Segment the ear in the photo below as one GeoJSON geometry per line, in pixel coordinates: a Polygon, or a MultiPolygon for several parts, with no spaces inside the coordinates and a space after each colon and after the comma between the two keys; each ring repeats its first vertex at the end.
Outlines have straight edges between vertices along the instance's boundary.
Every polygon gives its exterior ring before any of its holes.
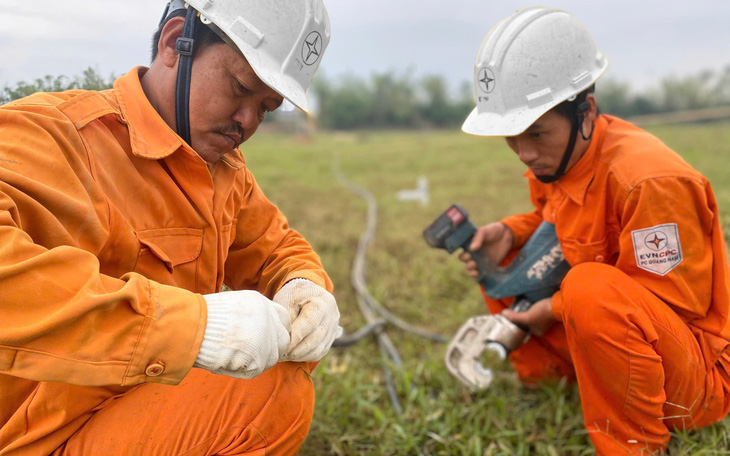
{"type": "Polygon", "coordinates": [[[157,58],[166,66],[172,68],[178,63],[179,55],[176,51],[176,42],[178,38],[182,36],[185,21],[185,17],[176,17],[169,20],[165,25],[162,30],[158,44],[158,53],[157,58]]]}
{"type": "Polygon", "coordinates": [[[586,101],[589,105],[588,109],[584,112],[584,131],[592,131],[592,126],[597,116],[597,106],[594,94],[589,92],[586,96],[586,101]]]}

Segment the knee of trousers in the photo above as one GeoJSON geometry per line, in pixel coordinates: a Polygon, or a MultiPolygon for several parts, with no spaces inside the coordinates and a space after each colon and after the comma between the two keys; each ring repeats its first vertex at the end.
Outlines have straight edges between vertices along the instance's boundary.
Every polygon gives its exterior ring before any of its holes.
{"type": "Polygon", "coordinates": [[[310,373],[311,369],[310,363],[282,362],[250,381],[243,381],[240,385],[247,385],[241,389],[243,403],[255,405],[255,417],[251,423],[266,442],[267,454],[295,454],[306,438],[310,428],[314,409],[314,389],[310,373]]]}
{"type": "Polygon", "coordinates": [[[630,277],[615,267],[599,263],[582,263],[571,268],[563,281],[561,288],[563,301],[563,322],[567,331],[579,337],[590,337],[599,333],[604,334],[613,327],[620,327],[619,323],[624,322],[636,312],[638,297],[634,295],[636,284],[630,277]]]}
{"type": "Polygon", "coordinates": [[[271,397],[271,401],[279,403],[270,405],[278,409],[279,406],[287,409],[292,413],[281,414],[277,412],[277,420],[288,419],[294,422],[302,421],[308,427],[312,417],[315,397],[314,387],[311,375],[313,363],[291,362],[282,362],[263,374],[270,374],[273,389],[271,397]]]}
{"type": "Polygon", "coordinates": [[[314,407],[314,389],[310,373],[311,369],[309,363],[289,362],[281,362],[251,380],[244,380],[225,378],[221,381],[228,382],[231,391],[226,394],[226,402],[230,407],[232,425],[252,423],[271,445],[282,440],[290,440],[301,443],[305,438],[311,423],[314,407]]]}

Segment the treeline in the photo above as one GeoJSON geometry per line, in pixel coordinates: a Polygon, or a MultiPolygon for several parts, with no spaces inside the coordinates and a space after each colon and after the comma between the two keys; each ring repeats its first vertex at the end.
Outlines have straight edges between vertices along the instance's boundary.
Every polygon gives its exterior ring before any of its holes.
{"type": "MultiPolygon", "coordinates": [[[[461,124],[475,104],[471,83],[464,83],[456,94],[450,94],[444,80],[438,76],[431,76],[415,81],[406,76],[399,77],[394,73],[374,74],[369,80],[349,76],[333,81],[326,78],[318,78],[313,88],[319,105],[318,120],[321,127],[333,129],[375,128],[448,127],[461,124]]],[[[683,77],[667,76],[654,86],[635,93],[630,84],[609,77],[599,80],[596,87],[596,96],[602,112],[626,118],[643,115],[726,106],[730,106],[730,64],[719,72],[705,71],[698,74],[683,77]]]]}
{"type": "MultiPolygon", "coordinates": [[[[416,79],[394,72],[372,74],[369,78],[348,75],[333,79],[321,75],[316,78],[311,90],[319,127],[337,130],[391,128],[451,128],[461,124],[474,106],[472,83],[463,82],[457,90],[451,89],[441,76],[432,75],[416,79]]],[[[635,116],[725,106],[730,106],[730,64],[720,71],[703,71],[697,74],[681,77],[667,76],[654,86],[635,92],[629,83],[610,78],[601,79],[597,85],[596,96],[602,112],[629,118],[635,116]]],[[[0,104],[40,91],[59,91],[71,89],[101,90],[111,87],[114,77],[104,78],[91,67],[72,79],[65,76],[47,76],[29,83],[21,82],[12,87],[6,85],[0,92],[0,104]]],[[[299,118],[296,113],[275,113],[273,121],[290,122],[299,118]]]]}
{"type": "Polygon", "coordinates": [[[730,106],[730,64],[718,72],[707,70],[703,71],[697,74],[683,77],[669,76],[664,78],[656,85],[643,90],[640,94],[633,91],[630,84],[613,79],[600,79],[596,87],[596,95],[601,111],[623,117],[629,117],[641,115],[664,113],[717,107],[722,106],[730,106]]]}
{"type": "Polygon", "coordinates": [[[115,76],[111,75],[107,78],[102,77],[93,68],[89,67],[81,73],[83,74],[70,78],[64,75],[57,76],[47,75],[42,78],[38,78],[31,82],[22,81],[18,83],[13,87],[6,85],[0,92],[0,105],[32,94],[36,92],[57,92],[74,89],[97,90],[103,90],[112,87],[115,76]]]}
{"type": "Polygon", "coordinates": [[[470,84],[464,83],[456,94],[451,93],[445,80],[439,76],[427,76],[417,80],[391,72],[372,75],[369,80],[352,76],[345,76],[333,81],[324,77],[317,78],[312,88],[317,105],[317,114],[319,125],[324,128],[340,130],[362,128],[417,128],[430,126],[441,127],[450,127],[461,124],[474,105],[473,91],[470,84]]]}

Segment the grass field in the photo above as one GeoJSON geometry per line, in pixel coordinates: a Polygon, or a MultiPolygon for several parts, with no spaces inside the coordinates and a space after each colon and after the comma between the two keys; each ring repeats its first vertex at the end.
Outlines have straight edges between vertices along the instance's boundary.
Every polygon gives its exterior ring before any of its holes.
{"type": "MultiPolygon", "coordinates": [[[[270,199],[288,216],[291,224],[313,244],[333,280],[344,326],[349,333],[364,324],[350,285],[350,269],[359,236],[365,228],[366,203],[338,182],[332,166],[336,161],[347,179],[373,193],[379,205],[376,237],[367,255],[367,277],[370,293],[396,315],[417,326],[449,336],[469,317],[487,311],[477,288],[456,258],[427,247],[421,236],[422,230],[451,203],[457,202],[467,209],[477,226],[530,208],[523,166],[502,141],[472,137],[458,132],[376,132],[319,134],[312,136],[261,133],[243,148],[247,162],[270,199]],[[396,191],[415,187],[418,176],[428,177],[432,197],[429,206],[397,200],[396,191]]],[[[548,384],[537,390],[526,389],[517,382],[509,366],[501,366],[491,390],[472,395],[448,374],[442,363],[445,346],[390,327],[386,330],[398,347],[405,366],[397,371],[396,383],[404,411],[400,416],[393,411],[384,386],[383,363],[373,336],[351,347],[333,349],[314,373],[317,401],[312,430],[302,449],[301,455],[587,455],[595,453],[583,425],[578,393],[574,385],[562,383],[548,384]]],[[[655,133],[710,179],[720,206],[724,210],[723,225],[730,234],[730,122],[704,125],[651,128],[655,133]]],[[[695,432],[674,434],[670,447],[671,455],[730,455],[730,418],[714,426],[695,432]]]]}

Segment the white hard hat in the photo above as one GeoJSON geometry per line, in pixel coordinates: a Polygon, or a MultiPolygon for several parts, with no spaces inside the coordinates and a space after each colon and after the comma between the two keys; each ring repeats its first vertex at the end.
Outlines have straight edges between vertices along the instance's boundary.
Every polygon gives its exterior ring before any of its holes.
{"type": "Polygon", "coordinates": [[[474,75],[476,106],[461,128],[466,133],[483,136],[513,136],[522,133],[540,117],[561,102],[571,99],[594,84],[607,68],[609,62],[597,49],[587,29],[576,19],[565,11],[542,7],[530,7],[518,11],[500,22],[488,32],[481,45],[475,62],[474,75]]]}
{"type": "Polygon", "coordinates": [[[216,32],[223,33],[228,42],[240,50],[260,79],[272,89],[304,111],[310,110],[306,94],[331,36],[328,14],[322,0],[185,0],[187,4],[199,12],[202,23],[211,26],[216,32]]]}

